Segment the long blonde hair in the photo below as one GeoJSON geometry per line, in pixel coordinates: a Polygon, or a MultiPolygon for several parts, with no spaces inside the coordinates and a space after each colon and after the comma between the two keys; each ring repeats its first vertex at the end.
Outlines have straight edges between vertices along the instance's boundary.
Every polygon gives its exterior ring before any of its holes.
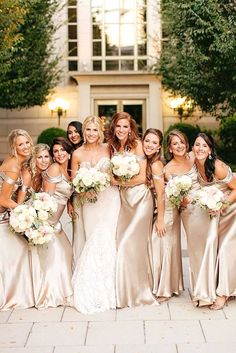
{"type": "Polygon", "coordinates": [[[22,136],[29,140],[31,147],[33,146],[33,142],[31,137],[30,136],[28,132],[22,129],[15,129],[11,131],[8,136],[8,140],[11,151],[11,155],[17,157],[16,146],[16,141],[17,137],[22,136]]]}
{"type": "Polygon", "coordinates": [[[102,120],[99,117],[95,116],[87,116],[83,122],[82,129],[83,134],[84,142],[86,142],[85,131],[88,124],[91,123],[95,124],[98,130],[99,139],[98,142],[101,143],[104,141],[104,137],[103,128],[102,120]]]}

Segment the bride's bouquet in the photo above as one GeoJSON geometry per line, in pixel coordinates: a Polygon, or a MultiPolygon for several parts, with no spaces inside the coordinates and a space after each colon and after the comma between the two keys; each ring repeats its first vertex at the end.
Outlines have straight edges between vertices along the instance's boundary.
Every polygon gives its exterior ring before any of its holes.
{"type": "Polygon", "coordinates": [[[185,175],[181,176],[176,176],[170,179],[167,184],[165,190],[167,197],[173,206],[179,208],[183,200],[188,194],[192,186],[192,180],[189,176],[185,175]]]}
{"type": "Polygon", "coordinates": [[[108,174],[109,173],[103,172],[95,168],[90,167],[92,168],[81,167],[76,174],[76,175],[72,181],[73,184],[76,192],[81,195],[81,202],[83,203],[87,201],[90,202],[96,202],[97,200],[97,193],[98,193],[105,190],[110,184],[110,178],[108,174]],[[84,195],[89,192],[92,197],[91,197],[84,195]]]}
{"type": "Polygon", "coordinates": [[[53,239],[54,231],[54,227],[47,222],[49,218],[57,209],[57,204],[53,197],[43,191],[42,193],[35,193],[29,201],[23,205],[19,205],[11,211],[9,222],[11,228],[17,233],[24,234],[27,238],[30,244],[35,245],[43,245],[49,243],[53,239]]]}
{"type": "Polygon", "coordinates": [[[223,206],[226,202],[225,201],[224,193],[215,186],[211,185],[212,186],[207,186],[203,187],[197,191],[195,192],[192,204],[197,204],[201,209],[206,210],[211,214],[210,215],[211,219],[215,216],[209,212],[216,212],[220,211],[223,206]]]}
{"type": "Polygon", "coordinates": [[[111,168],[113,175],[124,181],[128,181],[129,180],[134,176],[138,174],[140,170],[140,168],[139,164],[135,155],[127,153],[121,153],[114,155],[111,159],[111,168]]]}

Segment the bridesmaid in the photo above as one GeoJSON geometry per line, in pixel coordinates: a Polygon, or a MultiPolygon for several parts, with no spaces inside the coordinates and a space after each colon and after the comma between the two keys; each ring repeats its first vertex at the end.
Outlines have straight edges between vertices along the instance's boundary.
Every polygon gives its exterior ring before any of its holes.
{"type": "Polygon", "coordinates": [[[17,235],[9,229],[9,210],[14,208],[18,205],[12,198],[13,194],[19,187],[22,183],[21,176],[21,169],[24,162],[30,155],[33,142],[27,131],[19,129],[11,131],[8,137],[9,143],[11,150],[10,156],[5,159],[0,167],[0,239],[1,243],[0,250],[0,310],[6,310],[16,308],[28,308],[34,305],[32,284],[30,270],[28,247],[28,243],[21,235],[17,235]]]}
{"type": "MultiPolygon", "coordinates": [[[[217,238],[216,234],[217,228],[217,220],[212,220],[199,207],[191,204],[191,198],[193,193],[200,188],[198,181],[197,170],[195,164],[195,158],[193,152],[188,153],[189,147],[187,137],[181,132],[177,130],[172,130],[167,137],[167,152],[171,159],[166,168],[166,175],[167,179],[174,176],[187,175],[192,179],[192,189],[188,198],[185,199],[180,209],[180,216],[186,233],[190,268],[190,282],[193,304],[196,306],[203,306],[212,304],[215,299],[215,282],[214,275],[217,246],[217,238]]],[[[180,235],[177,239],[180,247],[180,235]]]]}
{"type": "Polygon", "coordinates": [[[70,141],[73,147],[73,150],[75,150],[83,144],[82,125],[82,123],[78,121],[73,121],[69,123],[67,129],[67,137],[69,141],[70,141]]]}
{"type": "MultiPolygon", "coordinates": [[[[50,307],[56,307],[60,305],[70,305],[73,291],[71,283],[72,273],[71,267],[72,259],[72,248],[66,235],[61,228],[60,219],[67,202],[71,195],[73,190],[67,170],[68,162],[72,148],[69,142],[63,137],[54,138],[50,149],[50,153],[53,158],[54,162],[46,171],[43,171],[45,164],[42,165],[40,157],[44,156],[44,152],[39,152],[33,156],[32,164],[36,165],[39,174],[43,172],[43,178],[42,191],[46,192],[53,196],[57,202],[58,208],[56,212],[51,217],[49,221],[55,226],[55,232],[54,239],[48,244],[47,248],[36,246],[32,248],[31,260],[32,262],[32,272],[34,291],[35,303],[35,307],[40,309],[50,307]]],[[[40,188],[37,184],[32,184],[33,187],[40,188]]],[[[47,162],[51,160],[47,158],[47,162]]]]}
{"type": "Polygon", "coordinates": [[[178,295],[183,288],[183,282],[181,260],[181,251],[179,237],[180,237],[179,218],[179,213],[168,202],[165,198],[164,181],[164,167],[161,161],[161,153],[163,136],[160,130],[152,129],[148,129],[143,136],[143,146],[145,154],[147,158],[147,177],[148,183],[153,192],[156,203],[157,213],[154,217],[155,222],[153,228],[152,236],[153,268],[153,278],[154,282],[153,287],[153,292],[160,303],[170,298],[173,294],[178,295]]]}
{"type": "Polygon", "coordinates": [[[120,182],[118,179],[113,182],[120,187],[121,205],[121,209],[118,222],[117,237],[117,246],[118,250],[117,257],[116,285],[117,297],[117,307],[122,308],[154,303],[155,300],[152,294],[152,278],[150,260],[148,248],[151,237],[153,212],[153,201],[151,193],[146,184],[146,168],[147,162],[143,150],[141,141],[138,137],[136,122],[129,114],[124,112],[114,114],[111,123],[108,138],[111,154],[127,152],[136,156],[140,166],[140,173],[127,182],[120,182]]]}
{"type": "Polygon", "coordinates": [[[216,271],[217,275],[217,286],[216,290],[217,296],[216,300],[210,309],[217,310],[222,309],[228,298],[232,296],[236,296],[236,278],[235,274],[236,262],[235,248],[236,244],[236,178],[233,174],[229,166],[228,166],[217,158],[214,141],[212,136],[200,132],[194,143],[193,149],[195,156],[199,179],[202,186],[213,185],[217,186],[225,195],[226,204],[221,211],[219,221],[219,240],[216,271]]]}

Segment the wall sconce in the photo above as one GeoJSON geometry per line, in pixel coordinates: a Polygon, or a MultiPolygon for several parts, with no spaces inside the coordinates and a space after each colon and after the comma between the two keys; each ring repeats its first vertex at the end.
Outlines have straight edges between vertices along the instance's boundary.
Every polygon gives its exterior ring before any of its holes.
{"type": "Polygon", "coordinates": [[[52,116],[55,111],[57,113],[58,121],[58,125],[60,128],[60,124],[61,116],[66,115],[66,113],[69,108],[69,103],[65,101],[61,98],[56,98],[54,101],[50,101],[48,105],[48,106],[51,111],[52,116]]]}
{"type": "Polygon", "coordinates": [[[184,97],[179,97],[177,98],[173,98],[170,103],[170,107],[175,111],[177,111],[181,124],[184,117],[186,119],[188,117],[193,113],[194,109],[194,105],[192,100],[184,97]]]}

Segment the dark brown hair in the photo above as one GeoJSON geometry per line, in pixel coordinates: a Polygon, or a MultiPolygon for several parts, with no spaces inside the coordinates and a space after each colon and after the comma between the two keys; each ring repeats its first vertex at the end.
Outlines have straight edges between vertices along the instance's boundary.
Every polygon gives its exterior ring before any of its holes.
{"type": "Polygon", "coordinates": [[[73,147],[73,149],[77,149],[79,147],[83,144],[83,138],[82,127],[82,123],[78,121],[72,121],[68,124],[67,129],[67,138],[69,141],[68,132],[68,128],[71,126],[73,126],[79,134],[81,139],[79,143],[78,144],[74,144],[70,141],[73,147]]]}

